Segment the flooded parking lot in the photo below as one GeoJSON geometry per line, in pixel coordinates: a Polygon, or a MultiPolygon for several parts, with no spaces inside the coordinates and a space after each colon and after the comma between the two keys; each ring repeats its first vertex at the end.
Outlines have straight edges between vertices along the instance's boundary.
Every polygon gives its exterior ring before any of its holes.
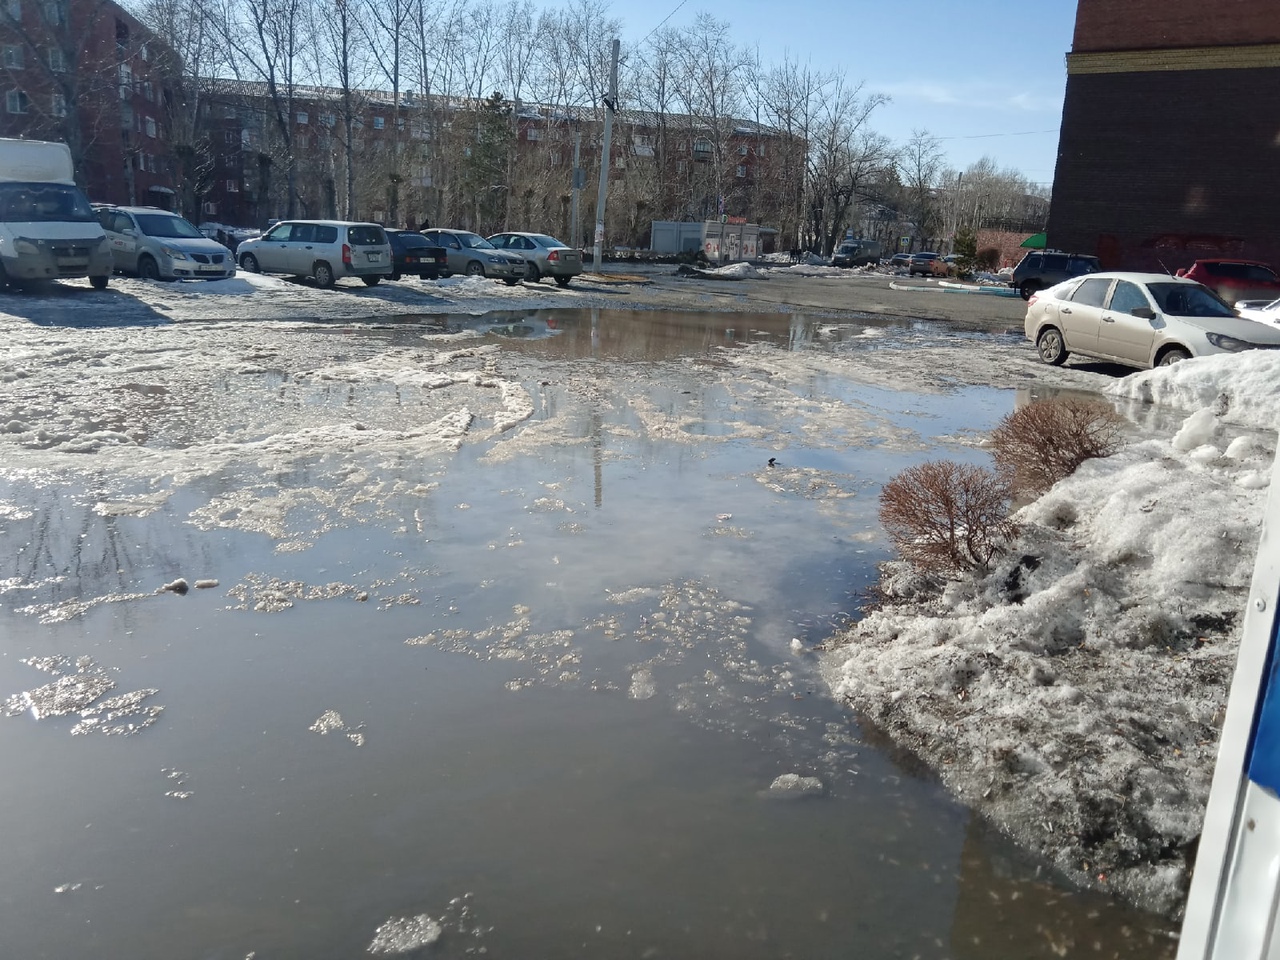
{"type": "Polygon", "coordinates": [[[13,329],[0,380],[0,504],[4,642],[0,664],[0,744],[9,774],[0,784],[13,840],[0,874],[1,952],[12,956],[253,957],[450,956],[837,957],[1173,956],[1169,925],[1094,895],[1069,892],[951,800],[929,776],[830,701],[817,673],[815,648],[852,614],[885,553],[875,513],[879,484],[904,466],[935,456],[982,459],[977,439],[1012,407],[1034,364],[1018,336],[891,320],[838,321],[817,316],[558,310],[346,324],[289,322],[13,329]]]}

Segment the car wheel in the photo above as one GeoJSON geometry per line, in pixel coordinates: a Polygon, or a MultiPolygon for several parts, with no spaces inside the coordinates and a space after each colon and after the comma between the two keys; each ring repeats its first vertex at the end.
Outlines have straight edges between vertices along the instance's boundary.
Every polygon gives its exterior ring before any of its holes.
{"type": "Polygon", "coordinates": [[[503,278],[503,281],[506,285],[513,286],[520,282],[520,278],[503,278]]]}
{"type": "Polygon", "coordinates": [[[333,288],[335,282],[335,277],[331,267],[327,262],[320,261],[315,264],[312,271],[317,286],[323,289],[333,288]]]}
{"type": "Polygon", "coordinates": [[[138,276],[143,279],[152,280],[160,280],[160,274],[156,260],[152,256],[145,255],[139,258],[138,265],[138,276]]]}
{"type": "Polygon", "coordinates": [[[252,273],[256,273],[260,272],[259,264],[255,256],[251,254],[245,254],[241,259],[240,266],[247,271],[252,273]]]}
{"type": "Polygon", "coordinates": [[[1036,347],[1041,360],[1052,365],[1062,365],[1069,356],[1061,333],[1056,327],[1045,327],[1038,335],[1036,341],[1036,347]]]}
{"type": "Polygon", "coordinates": [[[1162,354],[1158,362],[1158,366],[1168,366],[1186,360],[1190,359],[1190,354],[1186,351],[1180,348],[1171,348],[1162,354]]]}
{"type": "Polygon", "coordinates": [[[557,285],[561,287],[568,287],[571,280],[570,276],[565,275],[563,276],[557,276],[554,278],[557,285]]]}
{"type": "Polygon", "coordinates": [[[100,276],[92,276],[89,278],[92,287],[97,290],[103,290],[108,287],[109,279],[109,275],[102,275],[100,276]]]}
{"type": "Polygon", "coordinates": [[[368,276],[365,276],[361,278],[365,285],[371,287],[378,285],[382,279],[382,275],[372,275],[368,276]]]}
{"type": "Polygon", "coordinates": [[[1041,287],[1036,281],[1030,280],[1026,280],[1021,283],[1019,287],[1019,293],[1022,299],[1026,300],[1030,300],[1031,296],[1041,287]]]}
{"type": "Polygon", "coordinates": [[[541,279],[541,274],[537,265],[532,262],[528,262],[526,272],[525,281],[531,283],[538,283],[541,279]]]}
{"type": "Polygon", "coordinates": [[[478,261],[470,261],[466,267],[466,274],[472,276],[485,276],[483,264],[478,261]]]}

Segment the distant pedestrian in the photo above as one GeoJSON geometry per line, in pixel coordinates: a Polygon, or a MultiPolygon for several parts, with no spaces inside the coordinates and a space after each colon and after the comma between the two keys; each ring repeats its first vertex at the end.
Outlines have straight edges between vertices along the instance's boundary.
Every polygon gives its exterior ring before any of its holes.
{"type": "Polygon", "coordinates": [[[430,229],[431,225],[429,219],[425,218],[421,222],[418,228],[419,231],[424,231],[430,229]]]}

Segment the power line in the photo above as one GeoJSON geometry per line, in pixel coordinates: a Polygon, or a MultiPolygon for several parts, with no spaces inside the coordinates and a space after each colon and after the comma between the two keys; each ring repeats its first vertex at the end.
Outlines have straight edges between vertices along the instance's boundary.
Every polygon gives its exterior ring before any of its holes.
{"type": "Polygon", "coordinates": [[[1046,130],[986,134],[976,135],[966,135],[937,137],[938,140],[959,140],[993,138],[1036,135],[1052,133],[1060,133],[1058,128],[1046,130]]]}
{"type": "Polygon", "coordinates": [[[680,0],[676,7],[645,36],[639,43],[642,44],[676,14],[689,0],[680,0]]]}

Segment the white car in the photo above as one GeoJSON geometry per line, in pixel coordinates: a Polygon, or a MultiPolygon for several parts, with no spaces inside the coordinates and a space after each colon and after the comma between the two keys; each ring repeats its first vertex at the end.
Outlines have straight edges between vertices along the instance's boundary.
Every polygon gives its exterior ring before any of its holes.
{"type": "Polygon", "coordinates": [[[235,258],[227,247],[205,236],[191,223],[175,213],[152,207],[96,205],[95,212],[110,245],[115,270],[135,274],[144,279],[155,280],[200,279],[212,280],[233,277],[236,271],[235,258]]]}
{"type": "Polygon", "coordinates": [[[1165,365],[1193,357],[1260,348],[1280,349],[1280,328],[1243,318],[1209,289],[1194,281],[1162,274],[1111,272],[1078,277],[1031,295],[1025,321],[1025,334],[1035,345],[1042,361],[1060,365],[1073,353],[1143,368],[1165,365]]]}
{"type": "Polygon", "coordinates": [[[367,286],[374,286],[393,272],[390,243],[382,226],[372,223],[318,220],[277,221],[263,236],[240,243],[237,250],[240,267],[249,272],[275,273],[314,278],[318,287],[331,288],[341,277],[359,277],[367,286]]]}
{"type": "Polygon", "coordinates": [[[1236,311],[1241,317],[1259,322],[1280,325],[1280,299],[1270,301],[1264,300],[1245,300],[1237,301],[1235,305],[1236,311]]]}

